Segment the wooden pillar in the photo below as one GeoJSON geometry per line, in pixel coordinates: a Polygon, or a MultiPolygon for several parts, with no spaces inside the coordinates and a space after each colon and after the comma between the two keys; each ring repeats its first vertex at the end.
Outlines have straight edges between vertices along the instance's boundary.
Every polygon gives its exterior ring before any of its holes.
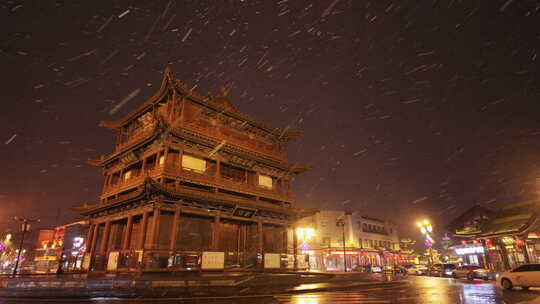
{"type": "Polygon", "coordinates": [[[216,161],[216,168],[215,177],[219,179],[221,175],[220,170],[220,161],[218,158],[216,161]]]}
{"type": "Polygon", "coordinates": [[[99,224],[93,224],[94,228],[92,237],[92,241],[90,247],[90,252],[92,253],[96,251],[96,247],[98,234],[99,230],[99,224]]]}
{"type": "Polygon", "coordinates": [[[153,216],[153,220],[151,225],[150,240],[150,248],[153,249],[157,249],[158,247],[158,243],[157,245],[158,239],[159,229],[160,209],[157,205],[154,209],[153,216]]]}
{"type": "Polygon", "coordinates": [[[293,226],[293,248],[294,266],[294,271],[297,271],[298,267],[297,254],[298,244],[298,240],[295,226],[293,226]]]}
{"type": "Polygon", "coordinates": [[[108,221],[105,223],[105,227],[103,232],[102,241],[101,239],[100,253],[104,253],[107,252],[108,248],[107,248],[109,236],[109,232],[111,224],[111,221],[108,221]]]}
{"type": "Polygon", "coordinates": [[[179,158],[178,163],[178,169],[179,167],[181,171],[182,169],[183,159],[184,149],[180,149],[178,155],[179,158]]]}
{"type": "Polygon", "coordinates": [[[257,224],[257,253],[262,255],[262,264],[258,267],[260,267],[260,269],[264,270],[264,260],[263,241],[263,226],[261,221],[258,221],[257,224]]]}
{"type": "Polygon", "coordinates": [[[214,251],[218,251],[219,249],[220,229],[220,213],[219,213],[214,217],[213,236],[213,237],[212,241],[213,245],[212,247],[214,251]]]}
{"type": "Polygon", "coordinates": [[[92,250],[92,245],[94,236],[95,224],[91,224],[88,231],[86,241],[86,247],[88,252],[91,252],[92,250]]]}
{"type": "Polygon", "coordinates": [[[264,255],[263,248],[263,227],[262,222],[258,221],[257,224],[257,252],[264,255]]]}
{"type": "Polygon", "coordinates": [[[141,230],[139,241],[138,239],[138,244],[137,248],[143,250],[141,249],[145,249],[145,244],[146,234],[148,219],[148,212],[146,211],[144,211],[142,215],[142,217],[140,225],[140,232],[141,230]]]}
{"type": "Polygon", "coordinates": [[[133,220],[133,216],[131,214],[129,217],[128,215],[126,227],[124,233],[124,238],[122,244],[122,249],[124,250],[128,250],[130,246],[131,235],[132,233],[133,220]]]}
{"type": "Polygon", "coordinates": [[[505,244],[499,239],[497,239],[497,243],[498,243],[500,249],[500,253],[505,269],[504,269],[505,271],[510,269],[510,264],[508,258],[508,253],[506,249],[505,244]]]}
{"type": "Polygon", "coordinates": [[[178,231],[179,231],[178,226],[180,221],[180,217],[181,211],[180,206],[176,205],[176,208],[174,213],[173,222],[171,230],[171,238],[169,248],[170,251],[175,251],[176,249],[176,243],[178,231]]]}
{"type": "Polygon", "coordinates": [[[145,156],[142,161],[141,172],[142,175],[145,175],[146,165],[147,159],[145,156]]]}

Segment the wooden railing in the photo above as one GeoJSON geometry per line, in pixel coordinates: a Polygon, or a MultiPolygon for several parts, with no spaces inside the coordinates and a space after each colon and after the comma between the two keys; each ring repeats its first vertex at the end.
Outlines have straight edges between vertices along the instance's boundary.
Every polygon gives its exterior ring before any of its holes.
{"type": "Polygon", "coordinates": [[[229,143],[239,146],[248,150],[252,150],[272,157],[281,160],[286,160],[287,156],[286,153],[277,151],[272,149],[266,149],[254,144],[252,140],[240,140],[222,133],[219,128],[207,128],[199,126],[194,123],[182,123],[179,127],[195,132],[212,137],[225,140],[229,143]]]}
{"type": "Polygon", "coordinates": [[[283,200],[290,201],[292,197],[290,192],[283,190],[273,190],[267,189],[245,182],[238,182],[215,175],[210,175],[202,173],[198,173],[183,169],[178,166],[171,164],[165,166],[157,166],[149,170],[146,170],[127,180],[120,179],[118,183],[113,185],[107,185],[104,187],[102,197],[106,197],[142,184],[147,177],[155,178],[163,174],[180,178],[181,179],[187,179],[214,187],[232,191],[247,192],[259,196],[265,197],[279,201],[283,200]]]}
{"type": "Polygon", "coordinates": [[[118,152],[121,151],[126,148],[147,138],[153,134],[157,126],[157,124],[152,125],[154,126],[149,126],[147,130],[140,131],[133,134],[128,138],[124,141],[116,145],[116,150],[114,151],[118,152]]]}

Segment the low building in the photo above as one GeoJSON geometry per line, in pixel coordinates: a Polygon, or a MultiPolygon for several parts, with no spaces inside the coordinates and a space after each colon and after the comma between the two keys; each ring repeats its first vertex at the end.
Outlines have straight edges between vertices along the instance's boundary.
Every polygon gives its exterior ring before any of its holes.
{"type": "Polygon", "coordinates": [[[523,202],[508,204],[504,206],[491,216],[486,216],[471,222],[460,230],[455,230],[454,236],[460,237],[460,242],[453,246],[457,253],[462,255],[464,264],[474,264],[487,267],[496,271],[508,270],[525,263],[540,263],[540,200],[533,200],[523,202]]]}
{"type": "Polygon", "coordinates": [[[475,265],[483,267],[489,267],[488,258],[486,254],[485,246],[481,240],[476,238],[482,233],[482,226],[492,218],[495,212],[479,205],[474,205],[458,217],[454,219],[451,223],[447,225],[447,229],[452,235],[452,239],[449,240],[448,249],[453,251],[459,257],[457,261],[465,265],[475,265]]]}
{"type": "Polygon", "coordinates": [[[37,239],[35,245],[33,262],[35,266],[34,272],[39,273],[74,272],[82,270],[82,266],[84,255],[86,251],[86,246],[85,237],[88,231],[88,221],[79,221],[56,227],[53,229],[43,229],[39,230],[37,239]]]}
{"type": "Polygon", "coordinates": [[[312,215],[301,219],[295,223],[295,230],[297,235],[299,254],[306,258],[306,267],[312,269],[331,271],[351,270],[356,269],[377,270],[387,266],[404,263],[404,259],[400,250],[398,233],[395,223],[367,216],[361,216],[348,212],[332,210],[321,210],[312,215]]]}

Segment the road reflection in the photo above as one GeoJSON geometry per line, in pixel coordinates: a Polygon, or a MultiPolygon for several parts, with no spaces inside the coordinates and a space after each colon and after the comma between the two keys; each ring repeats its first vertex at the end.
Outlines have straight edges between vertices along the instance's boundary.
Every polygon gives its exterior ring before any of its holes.
{"type": "Polygon", "coordinates": [[[461,294],[464,300],[464,303],[473,304],[493,304],[497,303],[497,289],[493,283],[486,282],[472,281],[474,282],[460,284],[461,290],[461,294]]]}

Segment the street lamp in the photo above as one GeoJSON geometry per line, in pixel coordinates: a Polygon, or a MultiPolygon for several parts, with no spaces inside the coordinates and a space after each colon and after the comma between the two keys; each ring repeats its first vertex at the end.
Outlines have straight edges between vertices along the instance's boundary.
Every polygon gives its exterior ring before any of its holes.
{"type": "Polygon", "coordinates": [[[15,266],[13,270],[13,276],[16,276],[20,260],[22,255],[22,253],[26,252],[22,250],[24,239],[25,239],[25,235],[30,229],[30,223],[39,221],[39,219],[31,219],[15,217],[15,220],[22,222],[21,227],[22,234],[20,243],[19,244],[19,248],[16,252],[16,261],[15,266]]]}
{"type": "Polygon", "coordinates": [[[343,249],[344,267],[344,272],[347,272],[346,252],[346,248],[345,229],[345,219],[343,218],[339,218],[336,222],[336,226],[341,227],[342,227],[342,231],[343,249]]]}
{"type": "Polygon", "coordinates": [[[421,232],[425,237],[425,246],[428,247],[429,253],[428,263],[429,265],[433,264],[432,247],[434,241],[431,235],[430,235],[433,231],[433,227],[429,221],[429,220],[425,219],[422,221],[417,222],[417,226],[419,227],[421,232]]]}

